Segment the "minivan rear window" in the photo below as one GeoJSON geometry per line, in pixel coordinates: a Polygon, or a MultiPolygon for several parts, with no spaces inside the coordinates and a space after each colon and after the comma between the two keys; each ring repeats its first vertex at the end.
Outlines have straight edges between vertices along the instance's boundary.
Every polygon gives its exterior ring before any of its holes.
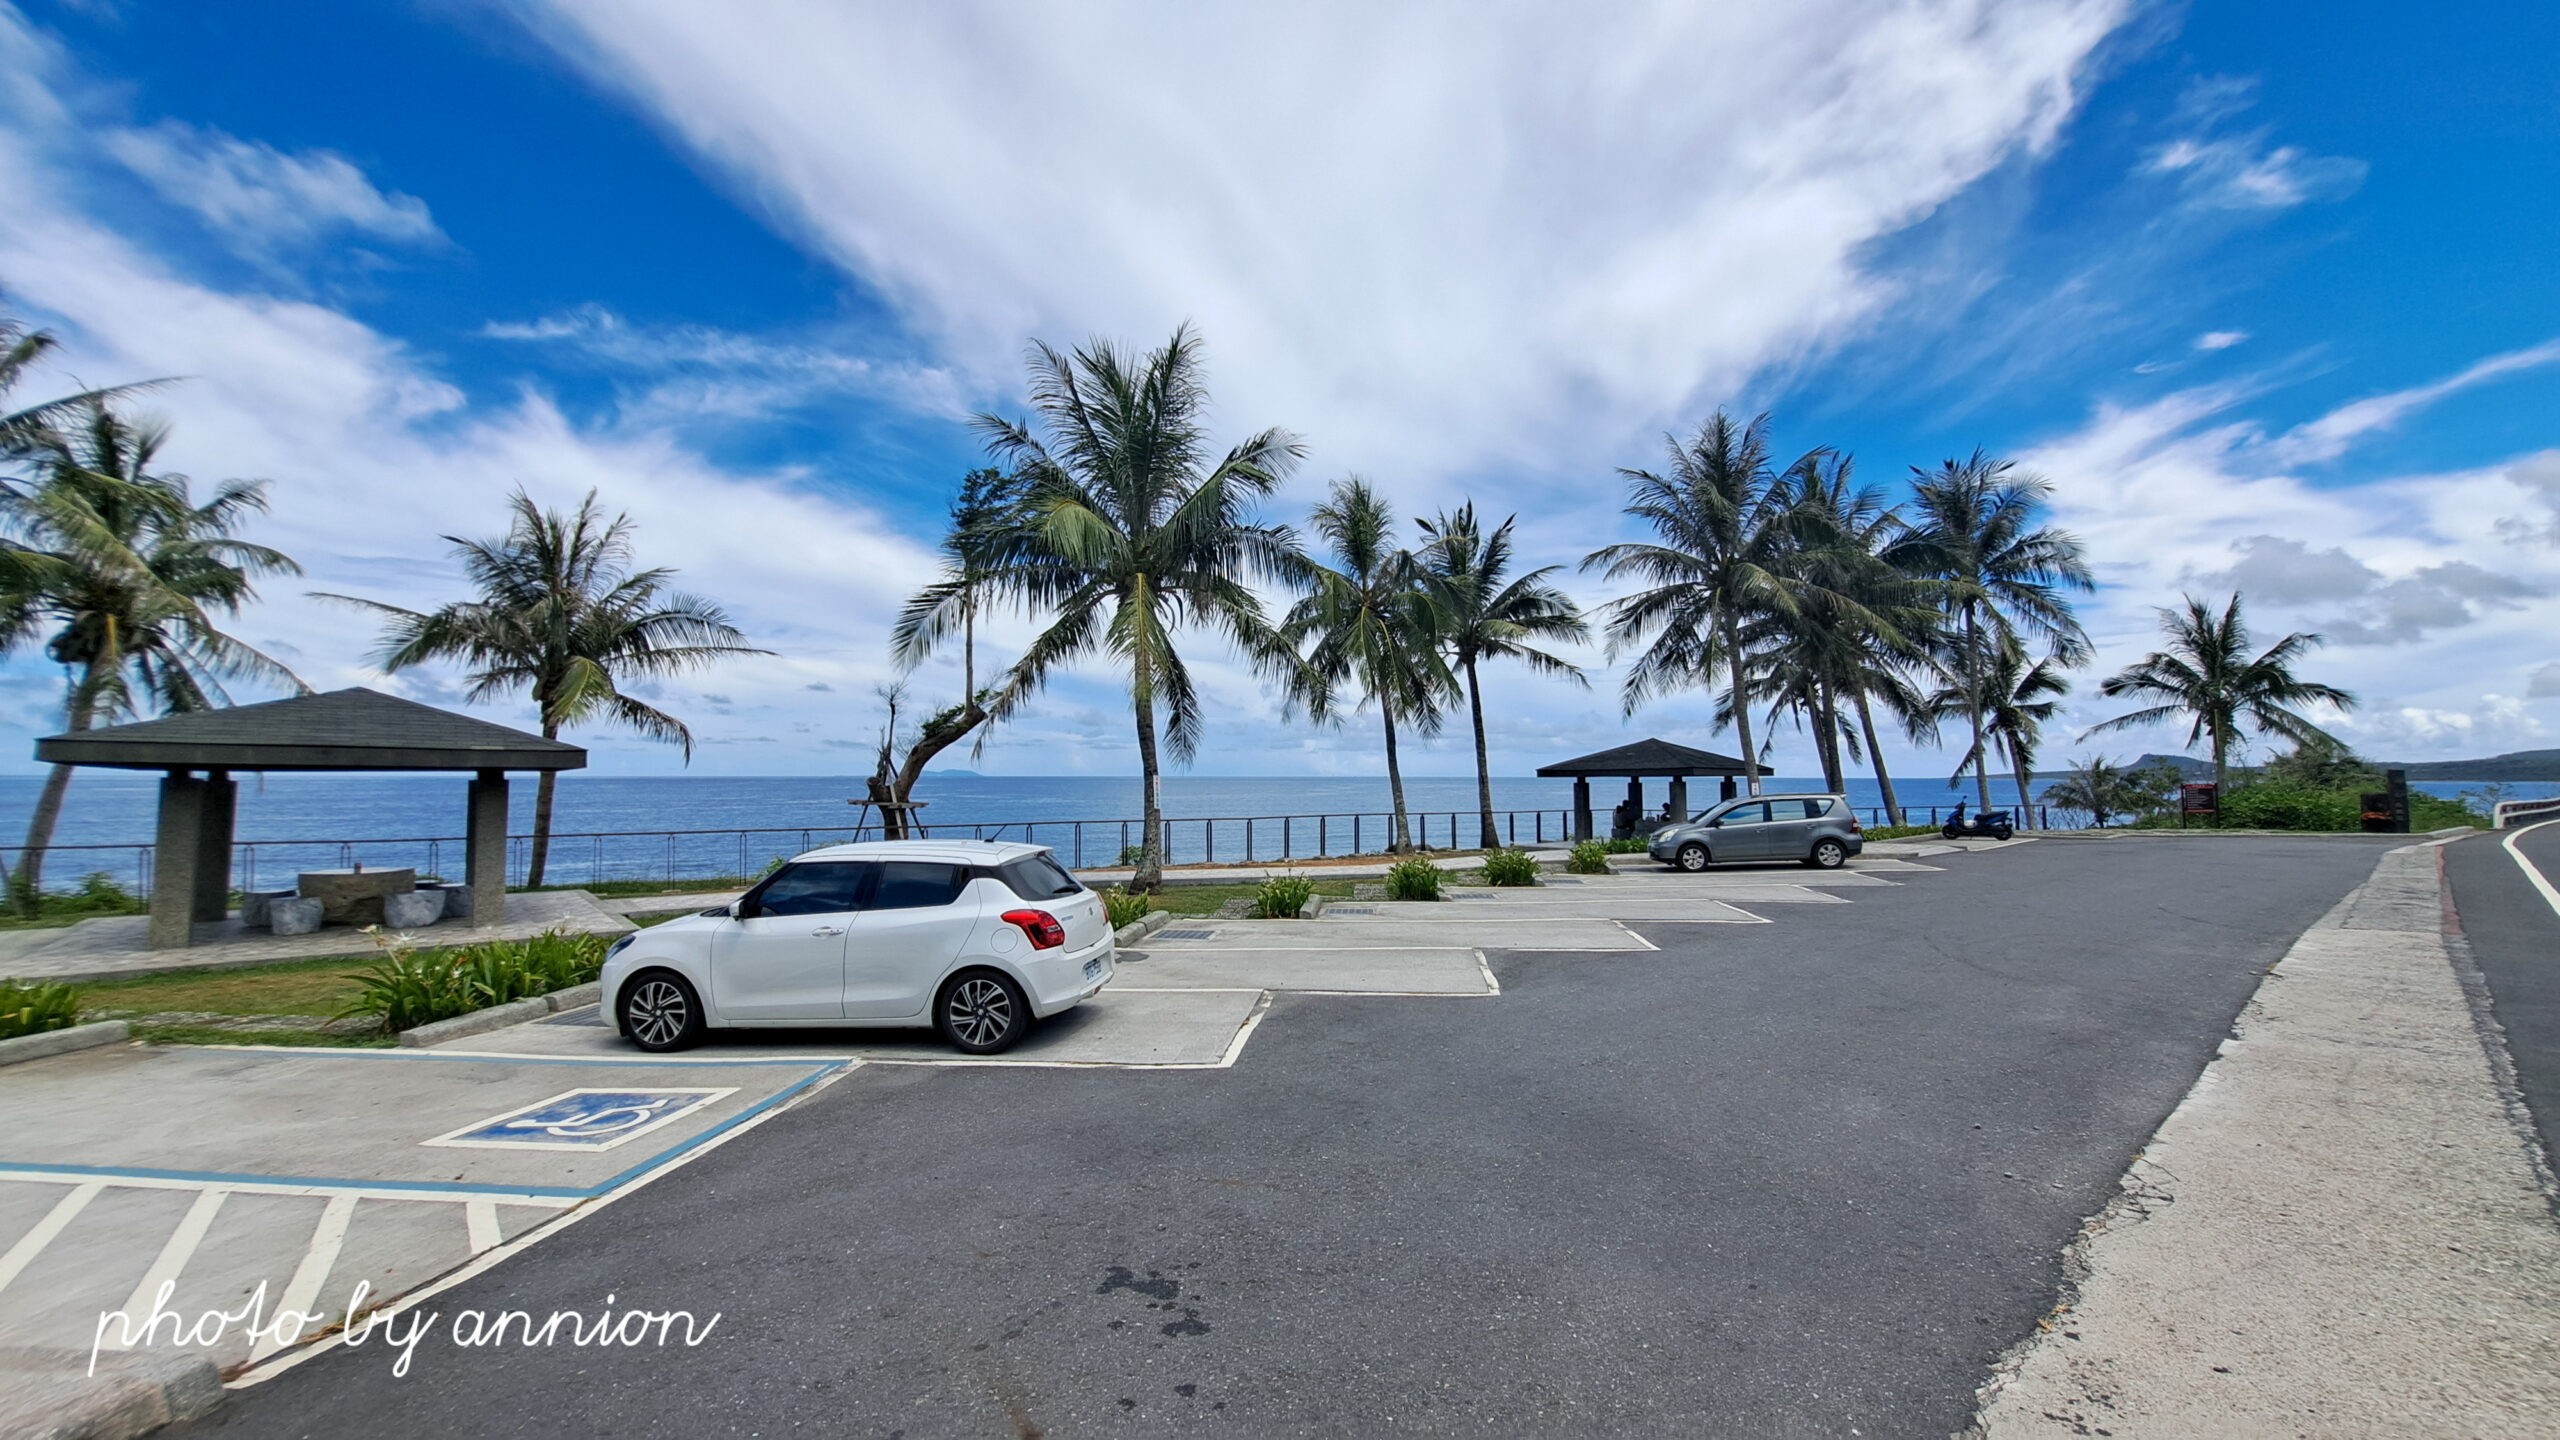
{"type": "Polygon", "coordinates": [[[1048,853],[1040,853],[995,867],[995,873],[1019,898],[1030,901],[1061,898],[1081,893],[1084,886],[1048,853]]]}

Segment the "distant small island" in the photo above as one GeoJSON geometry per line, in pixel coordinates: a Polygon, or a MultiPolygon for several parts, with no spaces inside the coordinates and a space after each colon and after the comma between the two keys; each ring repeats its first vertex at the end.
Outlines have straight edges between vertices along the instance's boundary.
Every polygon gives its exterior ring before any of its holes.
{"type": "Polygon", "coordinates": [[[929,769],[922,772],[921,777],[926,779],[941,778],[985,778],[978,772],[966,769],[929,769]]]}

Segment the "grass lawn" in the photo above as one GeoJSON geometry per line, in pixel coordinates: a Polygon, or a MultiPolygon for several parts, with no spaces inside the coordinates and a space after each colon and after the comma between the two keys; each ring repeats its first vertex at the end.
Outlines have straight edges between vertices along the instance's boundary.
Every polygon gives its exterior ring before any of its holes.
{"type": "Polygon", "coordinates": [[[139,1013],[194,1012],[243,1015],[307,1015],[330,1018],[354,1001],[360,987],[343,977],[370,963],[361,959],[340,958],[231,969],[186,971],[79,984],[82,1009],[139,1013]]]}
{"type": "Polygon", "coordinates": [[[132,1027],[133,1039],[156,1044],[293,1046],[304,1047],[378,1048],[396,1046],[397,1038],[389,1035],[351,1036],[319,1031],[293,1030],[269,1030],[247,1031],[187,1025],[136,1025],[132,1027]]]}

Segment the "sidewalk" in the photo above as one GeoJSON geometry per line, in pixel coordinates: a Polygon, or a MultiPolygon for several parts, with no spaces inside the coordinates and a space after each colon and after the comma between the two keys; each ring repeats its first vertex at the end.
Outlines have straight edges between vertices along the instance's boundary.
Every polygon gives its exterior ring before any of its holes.
{"type": "MultiPolygon", "coordinates": [[[[0,978],[42,981],[79,981],[117,978],[166,970],[218,969],[312,959],[377,956],[379,949],[358,927],[334,926],[305,935],[283,937],[243,926],[236,916],[195,926],[195,943],[184,949],[154,950],[147,947],[148,916],[90,918],[66,928],[0,932],[0,978]]],[[[585,891],[524,891],[508,895],[508,923],[486,928],[448,921],[412,933],[424,945],[462,945],[495,940],[524,940],[553,929],[618,936],[632,928],[629,921],[602,906],[585,891]]]]}
{"type": "Polygon", "coordinates": [[[2560,1435],[2560,1237],[2529,1133],[2519,1133],[2458,976],[2436,845],[2390,850],[2367,881],[2307,932],[2268,975],[2221,1052],[2124,1178],[2122,1193],[2065,1255],[2065,1302],[1984,1388],[1977,1433],[1994,1438],[2103,1433],[2121,1437],[2229,1434],[2560,1435]]]}

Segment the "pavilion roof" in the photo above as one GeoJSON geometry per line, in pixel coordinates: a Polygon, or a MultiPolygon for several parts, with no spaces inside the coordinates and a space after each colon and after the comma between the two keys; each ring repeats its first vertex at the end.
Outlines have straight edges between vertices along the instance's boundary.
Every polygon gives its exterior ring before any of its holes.
{"type": "Polygon", "coordinates": [[[1752,767],[1741,759],[1656,738],[1649,738],[1538,768],[1538,777],[1665,777],[1702,775],[1739,776],[1754,768],[1765,775],[1765,767],[1752,767]]]}
{"type": "Polygon", "coordinates": [[[47,737],[36,742],[36,758],[41,762],[110,768],[270,771],[554,771],[585,767],[584,748],[364,688],[350,688],[261,703],[182,713],[148,721],[47,737]]]}

